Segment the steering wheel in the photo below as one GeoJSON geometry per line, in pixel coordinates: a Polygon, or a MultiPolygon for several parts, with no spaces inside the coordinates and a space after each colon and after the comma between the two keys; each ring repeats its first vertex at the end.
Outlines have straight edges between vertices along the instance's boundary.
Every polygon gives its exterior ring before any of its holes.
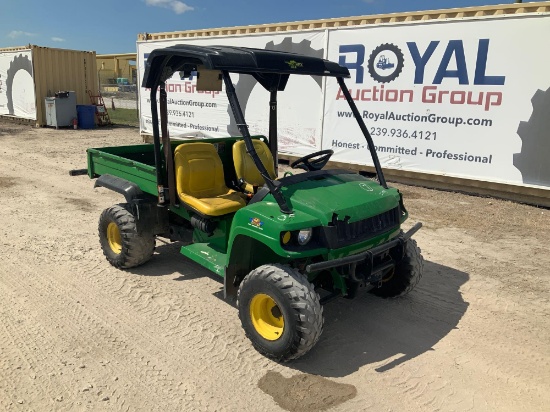
{"type": "Polygon", "coordinates": [[[334,153],[334,151],[330,149],[322,150],[308,155],[300,158],[290,164],[291,168],[296,169],[300,168],[306,171],[317,171],[322,169],[326,165],[330,158],[334,153]]]}

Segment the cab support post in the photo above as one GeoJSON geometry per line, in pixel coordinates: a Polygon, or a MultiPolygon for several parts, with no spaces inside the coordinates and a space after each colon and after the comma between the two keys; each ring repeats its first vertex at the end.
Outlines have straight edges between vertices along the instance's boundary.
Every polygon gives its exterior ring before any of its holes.
{"type": "Polygon", "coordinates": [[[273,156],[274,161],[275,173],[278,174],[278,143],[277,116],[277,89],[272,89],[270,92],[270,100],[269,104],[270,108],[269,113],[269,147],[273,156]]]}
{"type": "Polygon", "coordinates": [[[277,202],[282,213],[289,214],[293,213],[280,191],[281,187],[281,183],[277,181],[273,181],[270,176],[258,155],[253,145],[249,131],[233,85],[228,71],[224,70],[222,72],[223,78],[226,88],[226,93],[236,122],[240,132],[244,139],[247,151],[253,160],[271,193],[277,202]]]}
{"type": "Polygon", "coordinates": [[[175,174],[173,157],[168,128],[167,113],[167,95],[165,82],[161,82],[160,87],[160,113],[161,123],[162,141],[164,152],[166,169],[167,179],[167,186],[170,205],[174,206],[176,202],[175,174]]]}
{"type": "Polygon", "coordinates": [[[157,83],[151,89],[150,94],[151,108],[152,122],[154,146],[154,154],[156,171],[156,175],[158,195],[158,204],[162,206],[165,202],[164,193],[164,176],[162,172],[162,164],[160,144],[160,135],[158,121],[158,108],[156,103],[157,89],[157,83]]]}

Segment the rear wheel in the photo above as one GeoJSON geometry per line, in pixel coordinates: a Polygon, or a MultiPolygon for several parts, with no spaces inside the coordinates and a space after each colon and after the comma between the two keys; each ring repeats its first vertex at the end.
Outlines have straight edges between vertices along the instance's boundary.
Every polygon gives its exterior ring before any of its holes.
{"type": "Polygon", "coordinates": [[[423,258],[420,249],[417,245],[415,240],[409,239],[406,244],[405,249],[405,255],[402,261],[391,271],[383,278],[380,285],[370,291],[377,296],[386,298],[391,297],[398,297],[403,296],[412,291],[421,279],[423,271],[423,258]]]}
{"type": "Polygon", "coordinates": [[[243,329],[255,348],[265,356],[281,361],[286,361],[298,358],[308,352],[315,344],[321,335],[323,324],[322,308],[320,304],[319,295],[315,292],[314,287],[300,272],[287,266],[275,264],[264,265],[250,272],[240,284],[237,304],[243,329]]]}
{"type": "Polygon", "coordinates": [[[114,266],[118,268],[130,268],[138,266],[144,263],[150,259],[154,251],[155,243],[155,237],[151,234],[138,234],[135,219],[128,204],[118,204],[103,211],[100,217],[98,227],[100,242],[103,252],[109,262],[114,266]]]}

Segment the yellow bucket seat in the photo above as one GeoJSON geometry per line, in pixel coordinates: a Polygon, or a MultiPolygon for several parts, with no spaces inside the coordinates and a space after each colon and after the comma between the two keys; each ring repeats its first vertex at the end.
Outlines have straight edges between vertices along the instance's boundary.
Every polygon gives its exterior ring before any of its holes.
{"type": "Polygon", "coordinates": [[[245,206],[245,202],[239,194],[226,186],[224,176],[222,162],[213,144],[209,143],[185,143],[180,145],[175,149],[174,156],[177,192],[180,200],[204,215],[211,216],[218,216],[234,212],[245,206]]]}
{"type": "MultiPolygon", "coordinates": [[[[233,158],[237,179],[243,179],[245,183],[244,190],[250,193],[254,193],[254,186],[263,186],[265,182],[257,168],[252,158],[247,152],[245,142],[244,140],[239,140],[233,146],[233,158]]],[[[257,153],[272,180],[277,178],[274,166],[274,160],[271,152],[266,143],[260,140],[253,139],[252,142],[257,153]]]]}

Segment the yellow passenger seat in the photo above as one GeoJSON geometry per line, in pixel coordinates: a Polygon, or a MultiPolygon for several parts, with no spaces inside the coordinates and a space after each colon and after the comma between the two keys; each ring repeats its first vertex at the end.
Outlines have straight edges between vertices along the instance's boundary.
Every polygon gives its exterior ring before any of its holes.
{"type": "MultiPolygon", "coordinates": [[[[250,193],[254,193],[254,187],[262,186],[265,182],[257,168],[252,158],[247,152],[245,142],[244,140],[239,140],[233,146],[233,158],[237,179],[243,179],[245,183],[244,190],[250,193]]],[[[272,180],[277,178],[274,166],[274,160],[271,151],[265,142],[257,139],[252,139],[252,142],[257,153],[272,180]]]]}
{"type": "Polygon", "coordinates": [[[180,200],[204,215],[213,216],[218,216],[234,212],[245,206],[245,202],[237,192],[228,188],[225,183],[222,162],[213,144],[209,143],[185,143],[180,145],[175,149],[174,156],[177,192],[180,200]]]}

